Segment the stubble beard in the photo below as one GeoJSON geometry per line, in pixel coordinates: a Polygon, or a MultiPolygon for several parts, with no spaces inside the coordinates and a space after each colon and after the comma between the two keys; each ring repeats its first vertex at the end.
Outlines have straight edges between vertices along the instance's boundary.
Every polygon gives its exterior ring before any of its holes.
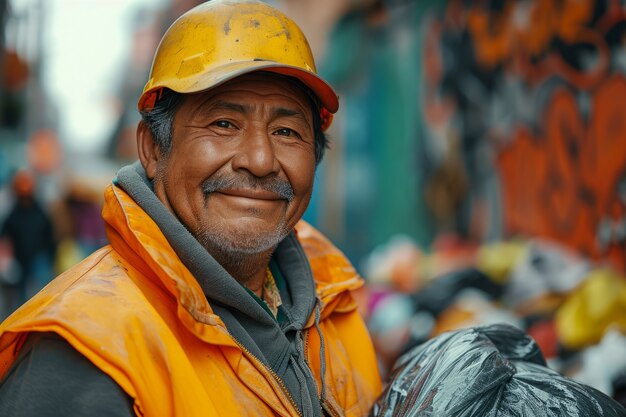
{"type": "MultiPolygon", "coordinates": [[[[217,218],[210,219],[211,224],[203,225],[195,237],[215,259],[229,272],[238,279],[243,280],[257,271],[260,265],[266,264],[277,245],[291,232],[284,216],[271,231],[265,232],[254,231],[238,225],[230,225],[217,218]]],[[[294,199],[294,192],[289,182],[274,176],[270,177],[260,178],[238,173],[224,173],[218,171],[210,176],[202,185],[203,191],[206,196],[206,207],[212,193],[233,188],[256,188],[271,191],[281,196],[288,203],[294,199]]],[[[250,214],[254,216],[262,214],[251,212],[250,214]]]]}
{"type": "Polygon", "coordinates": [[[271,232],[251,234],[250,230],[239,230],[222,225],[222,227],[204,227],[195,234],[197,240],[231,275],[241,281],[245,281],[257,271],[260,264],[267,263],[273,252],[278,245],[289,233],[289,229],[284,219],[271,232]]]}

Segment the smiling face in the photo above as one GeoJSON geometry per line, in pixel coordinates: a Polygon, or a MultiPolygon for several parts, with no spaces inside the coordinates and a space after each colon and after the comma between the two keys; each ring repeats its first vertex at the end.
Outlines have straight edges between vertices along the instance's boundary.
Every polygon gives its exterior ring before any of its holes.
{"type": "MultiPolygon", "coordinates": [[[[310,200],[315,170],[314,132],[311,102],[306,94],[289,81],[269,74],[255,73],[242,76],[204,93],[189,95],[179,107],[174,119],[172,146],[168,154],[163,154],[156,145],[151,145],[142,162],[149,178],[154,178],[154,189],[160,200],[217,259],[242,255],[262,254],[272,250],[289,232],[302,216],[310,200]]],[[[149,135],[148,127],[140,125],[139,136],[149,135]]]]}

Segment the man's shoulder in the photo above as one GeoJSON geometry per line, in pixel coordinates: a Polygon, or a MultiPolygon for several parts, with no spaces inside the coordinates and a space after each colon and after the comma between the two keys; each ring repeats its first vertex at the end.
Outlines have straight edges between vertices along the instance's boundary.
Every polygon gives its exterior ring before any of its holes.
{"type": "Polygon", "coordinates": [[[60,274],[58,277],[72,276],[77,277],[89,272],[97,265],[105,261],[114,256],[112,247],[110,245],[106,245],[95,251],[60,274]]]}
{"type": "Polygon", "coordinates": [[[136,273],[110,246],[106,245],[58,276],[6,320],[0,327],[0,332],[9,329],[32,329],[44,323],[53,324],[72,323],[73,326],[78,326],[82,323],[86,326],[95,326],[99,322],[115,323],[124,321],[125,316],[135,314],[142,305],[141,289],[136,285],[136,273]]]}
{"type": "Polygon", "coordinates": [[[119,279],[123,279],[129,276],[129,266],[109,244],[97,250],[56,277],[48,285],[41,293],[47,293],[58,294],[71,287],[78,287],[86,284],[94,280],[101,284],[104,277],[119,279]]]}
{"type": "Polygon", "coordinates": [[[24,335],[41,332],[57,334],[85,354],[90,351],[95,358],[102,349],[109,351],[124,350],[124,344],[116,343],[116,340],[131,339],[137,321],[151,320],[154,316],[150,305],[138,283],[138,272],[130,267],[111,247],[104,247],[58,276],[39,292],[7,318],[0,326],[0,377],[6,372],[6,368],[14,359],[24,335]]]}

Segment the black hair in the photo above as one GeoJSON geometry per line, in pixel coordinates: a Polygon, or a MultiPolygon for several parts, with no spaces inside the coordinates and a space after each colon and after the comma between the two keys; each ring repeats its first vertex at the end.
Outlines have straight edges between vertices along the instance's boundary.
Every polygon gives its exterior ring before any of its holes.
{"type": "Polygon", "coordinates": [[[140,111],[143,122],[147,125],[151,132],[153,139],[158,146],[161,152],[167,154],[171,150],[173,134],[173,123],[175,115],[177,111],[184,99],[184,95],[167,88],[164,88],[154,106],[150,109],[140,111]]]}

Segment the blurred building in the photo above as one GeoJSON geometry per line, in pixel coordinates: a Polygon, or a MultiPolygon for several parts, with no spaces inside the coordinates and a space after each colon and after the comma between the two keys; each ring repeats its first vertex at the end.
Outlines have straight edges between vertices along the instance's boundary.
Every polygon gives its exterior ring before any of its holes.
{"type": "Polygon", "coordinates": [[[55,127],[56,112],[43,91],[41,72],[42,63],[45,58],[42,47],[42,40],[46,22],[45,15],[45,6],[43,1],[33,1],[18,10],[11,8],[8,0],[3,0],[0,4],[0,16],[4,28],[1,39],[0,68],[2,76],[0,86],[0,139],[2,143],[0,150],[0,182],[6,181],[6,177],[10,171],[25,163],[26,146],[30,137],[40,129],[55,127]]]}
{"type": "MultiPolygon", "coordinates": [[[[553,2],[530,1],[489,1],[485,2],[380,0],[348,2],[337,12],[320,59],[322,74],[339,90],[342,108],[336,120],[332,152],[322,169],[314,220],[356,260],[397,234],[408,235],[427,250],[440,234],[451,234],[475,243],[517,236],[550,238],[574,248],[582,255],[623,269],[626,264],[625,171],[626,141],[620,99],[625,83],[624,49],[625,7],[619,2],[600,0],[553,2]]],[[[312,12],[299,14],[310,22],[315,20],[312,12]]]]}

